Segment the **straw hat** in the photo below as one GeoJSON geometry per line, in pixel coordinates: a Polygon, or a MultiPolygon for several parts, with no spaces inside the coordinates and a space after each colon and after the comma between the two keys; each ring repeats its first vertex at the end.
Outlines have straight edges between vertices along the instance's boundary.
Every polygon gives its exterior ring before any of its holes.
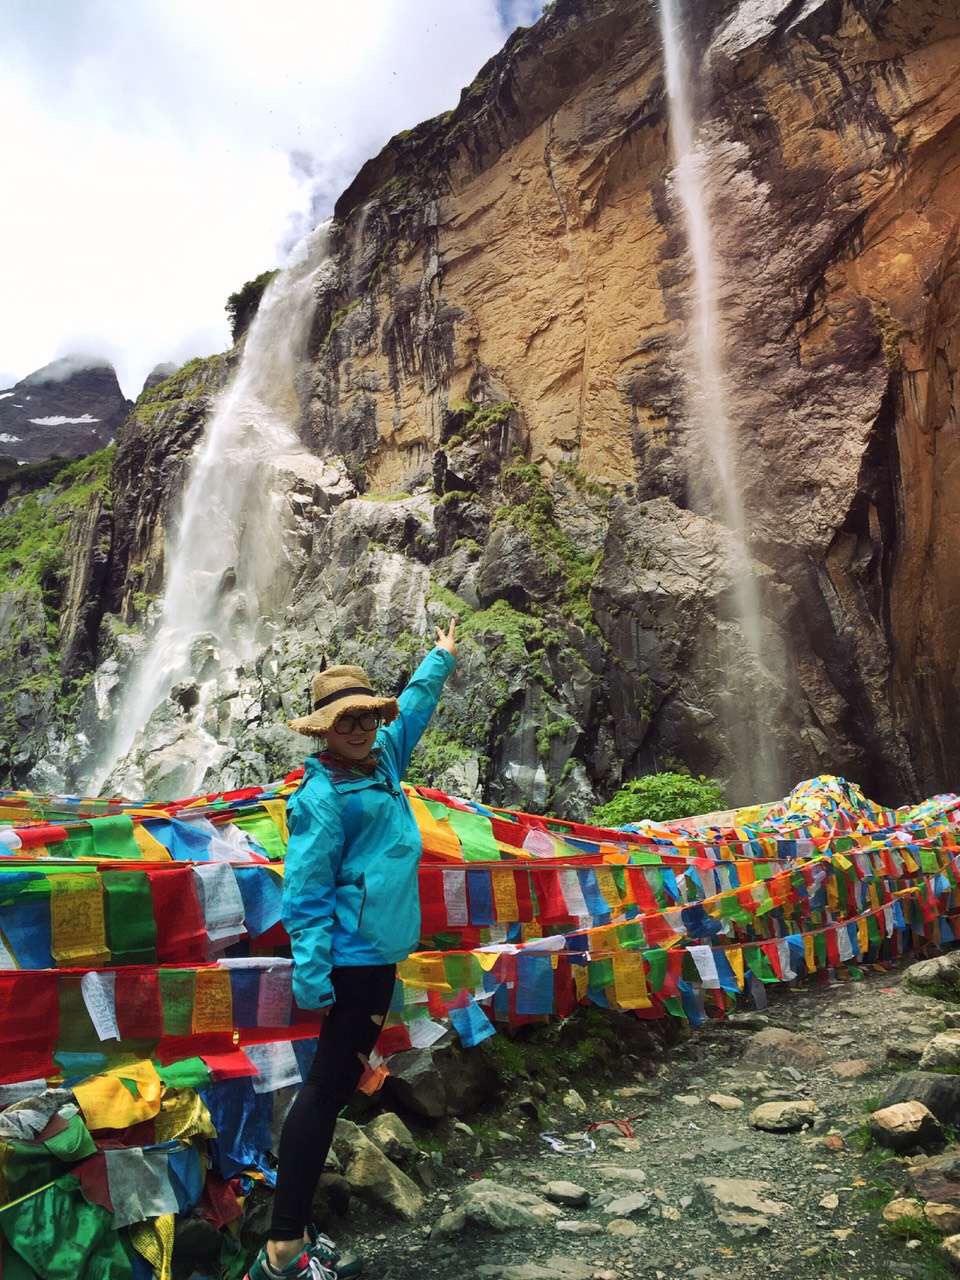
{"type": "Polygon", "coordinates": [[[311,714],[288,721],[290,729],[311,736],[321,736],[330,730],[341,715],[366,711],[376,711],[386,723],[394,720],[400,711],[395,698],[376,695],[364,670],[354,665],[339,665],[328,668],[312,677],[310,688],[311,714]]]}

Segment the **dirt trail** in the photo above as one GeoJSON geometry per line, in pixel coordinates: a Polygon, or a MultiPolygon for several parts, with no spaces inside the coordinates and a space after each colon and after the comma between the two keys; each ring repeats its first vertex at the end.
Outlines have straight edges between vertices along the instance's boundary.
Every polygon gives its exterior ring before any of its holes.
{"type": "MultiPolygon", "coordinates": [[[[435,1183],[416,1222],[402,1225],[356,1201],[338,1234],[367,1257],[367,1275],[385,1280],[443,1277],[503,1277],[507,1280],[590,1280],[592,1276],[716,1280],[760,1280],[764,1277],[927,1280],[952,1274],[932,1237],[912,1243],[881,1226],[880,1210],[903,1183],[904,1162],[875,1148],[864,1151],[866,1117],[897,1073],[914,1065],[922,1048],[943,1025],[944,1002],[911,993],[897,972],[871,972],[861,981],[779,992],[767,1010],[696,1031],[664,1053],[652,1076],[624,1073],[615,1078],[570,1081],[585,1103],[583,1113],[563,1087],[540,1104],[541,1119],[522,1123],[515,1113],[475,1117],[471,1134],[454,1125],[453,1145],[429,1161],[435,1183]],[[473,1225],[440,1239],[430,1229],[481,1178],[500,1184],[508,1204],[520,1190],[544,1197],[549,1181],[569,1181],[591,1194],[589,1204],[500,1233],[473,1225]],[[794,1132],[761,1132],[748,1119],[763,1102],[810,1102],[807,1127],[794,1132]],[[606,1125],[592,1133],[597,1149],[587,1154],[578,1138],[588,1122],[633,1116],[633,1139],[606,1125]],[[552,1155],[539,1136],[543,1127],[562,1135],[572,1150],[552,1155]],[[708,1179],[745,1180],[756,1185],[705,1183],[708,1179]],[[715,1093],[741,1102],[712,1103],[715,1093]]],[[[414,1135],[427,1146],[429,1134],[414,1135]]]]}

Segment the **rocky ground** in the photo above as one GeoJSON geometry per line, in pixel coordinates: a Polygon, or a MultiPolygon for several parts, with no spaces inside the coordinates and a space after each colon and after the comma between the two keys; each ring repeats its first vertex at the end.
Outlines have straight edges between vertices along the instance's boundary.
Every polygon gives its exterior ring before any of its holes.
{"type": "MultiPolygon", "coordinates": [[[[683,1037],[654,1059],[631,1058],[602,1072],[555,1078],[551,1090],[525,1078],[491,1110],[429,1129],[409,1118],[414,1142],[391,1116],[368,1122],[365,1133],[398,1163],[385,1162],[357,1126],[341,1121],[336,1148],[354,1196],[346,1216],[329,1218],[326,1228],[367,1257],[367,1274],[389,1280],[453,1275],[521,1280],[615,1280],[622,1277],[758,1280],[762,1277],[929,1278],[954,1274],[941,1240],[960,1229],[960,1209],[922,1204],[960,1197],[960,1151],[951,1126],[960,1121],[959,1033],[943,1032],[958,1016],[949,1002],[919,993],[897,970],[868,972],[863,980],[778,992],[765,1011],[742,1013],[683,1037]],[[885,1103],[917,1097],[929,1103],[944,1125],[925,1115],[928,1160],[900,1124],[874,1122],[870,1115],[885,1103]],[[872,1131],[917,1153],[899,1156],[876,1141],[872,1131]],[[893,1198],[918,1196],[920,1200],[882,1212],[893,1198]],[[557,1136],[564,1149],[550,1150],[543,1133],[557,1136]]],[[[934,989],[943,994],[941,966],[954,961],[934,961],[934,989]]],[[[332,1191],[347,1192],[342,1176],[329,1175],[332,1191]]]]}

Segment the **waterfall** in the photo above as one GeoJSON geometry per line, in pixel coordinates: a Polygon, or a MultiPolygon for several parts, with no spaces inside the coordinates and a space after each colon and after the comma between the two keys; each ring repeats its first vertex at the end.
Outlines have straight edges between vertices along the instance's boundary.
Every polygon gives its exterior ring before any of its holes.
{"type": "MultiPolygon", "coordinates": [[[[283,562],[289,508],[279,478],[284,462],[305,453],[295,430],[300,411],[294,379],[303,356],[313,312],[313,285],[328,256],[328,223],[301,240],[286,267],[268,284],[247,334],[238,368],[215,404],[184,489],[178,520],[168,532],[164,591],[158,620],[143,653],[129,673],[112,720],[114,728],[86,785],[96,795],[127,756],[151,714],[179,682],[197,676],[197,645],[213,637],[222,667],[237,666],[256,655],[261,614],[277,588],[277,573],[283,562]]],[[[195,788],[219,755],[220,745],[200,725],[216,680],[204,678],[194,718],[200,747],[191,763],[195,788]]]]}
{"type": "MultiPolygon", "coordinates": [[[[755,575],[749,550],[747,521],[738,482],[736,428],[731,418],[727,371],[724,366],[724,330],[717,297],[718,271],[711,224],[708,144],[699,137],[694,118],[691,69],[684,43],[679,14],[680,0],[658,0],[666,79],[673,158],[673,193],[681,208],[692,269],[687,335],[686,406],[701,462],[699,469],[690,468],[694,499],[705,511],[717,515],[729,531],[728,556],[733,583],[734,610],[752,668],[757,672],[779,656],[771,652],[775,642],[765,638],[755,575]]],[[[775,742],[761,734],[757,703],[760,692],[749,680],[744,683],[753,695],[752,705],[730,706],[725,727],[739,757],[734,771],[749,779],[754,799],[781,793],[775,742]]]]}

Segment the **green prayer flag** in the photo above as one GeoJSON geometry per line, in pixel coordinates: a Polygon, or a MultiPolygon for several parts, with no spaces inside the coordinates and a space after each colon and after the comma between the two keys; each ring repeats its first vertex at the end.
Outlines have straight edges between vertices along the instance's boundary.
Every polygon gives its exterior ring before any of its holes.
{"type": "Polygon", "coordinates": [[[752,973],[761,981],[765,983],[774,983],[778,980],[767,958],[759,946],[744,946],[743,951],[745,960],[752,973]]]}
{"type": "Polygon", "coordinates": [[[163,1022],[163,1034],[167,1036],[182,1036],[191,1034],[196,980],[196,971],[191,969],[172,969],[160,968],[159,973],[159,988],[163,1022]]]}
{"type": "Polygon", "coordinates": [[[454,991],[468,989],[472,990],[482,982],[482,970],[476,957],[471,954],[455,954],[443,956],[444,971],[446,980],[454,991]]]}
{"type": "Polygon", "coordinates": [[[76,828],[68,830],[67,840],[56,845],[56,851],[58,856],[62,855],[75,858],[84,857],[96,857],[97,853],[89,823],[84,823],[76,828]]]}
{"type": "Polygon", "coordinates": [[[662,991],[666,978],[668,957],[666,951],[660,948],[644,951],[644,957],[649,966],[649,980],[650,988],[653,993],[658,994],[662,991]]]}
{"type": "Polygon", "coordinates": [[[607,958],[588,961],[589,987],[595,990],[602,989],[613,984],[614,980],[614,974],[612,960],[607,958]]]}
{"type": "Polygon", "coordinates": [[[147,873],[139,871],[106,871],[101,875],[105,896],[105,908],[108,944],[115,964],[155,964],[157,960],[156,943],[156,924],[153,913],[153,902],[147,873]]]}
{"type": "Polygon", "coordinates": [[[483,815],[450,809],[446,813],[451,826],[462,843],[464,861],[500,861],[500,852],[495,840],[490,820],[483,815]]]}
{"type": "Polygon", "coordinates": [[[64,974],[58,977],[59,1027],[57,1041],[58,1050],[74,1053],[100,1053],[104,1047],[93,1025],[84,1000],[81,987],[81,976],[76,974],[64,974]]]}
{"type": "Polygon", "coordinates": [[[0,1240],[0,1274],[4,1280],[42,1280],[37,1274],[15,1250],[6,1241],[0,1240]]]}
{"type": "Polygon", "coordinates": [[[0,1229],[18,1254],[47,1280],[132,1280],[132,1265],[113,1223],[113,1215],[101,1206],[85,1201],[79,1180],[69,1174],[38,1191],[0,1209],[0,1229]]]}
{"type": "Polygon", "coordinates": [[[238,816],[233,819],[233,825],[242,829],[263,848],[271,860],[283,860],[286,851],[280,831],[268,814],[262,812],[238,816]]]}
{"type": "Polygon", "coordinates": [[[128,815],[116,815],[106,817],[89,819],[92,841],[98,857],[141,860],[143,856],[142,852],[134,837],[134,826],[132,818],[128,815]]]}
{"type": "Polygon", "coordinates": [[[164,1085],[170,1088],[185,1088],[198,1089],[206,1087],[212,1079],[210,1070],[199,1057],[192,1057],[164,1065],[154,1062],[157,1073],[164,1085]]]}
{"type": "Polygon", "coordinates": [[[83,1119],[78,1114],[71,1117],[65,1129],[49,1138],[43,1140],[43,1146],[52,1154],[64,1162],[72,1162],[84,1159],[96,1153],[97,1148],[83,1119]]]}

